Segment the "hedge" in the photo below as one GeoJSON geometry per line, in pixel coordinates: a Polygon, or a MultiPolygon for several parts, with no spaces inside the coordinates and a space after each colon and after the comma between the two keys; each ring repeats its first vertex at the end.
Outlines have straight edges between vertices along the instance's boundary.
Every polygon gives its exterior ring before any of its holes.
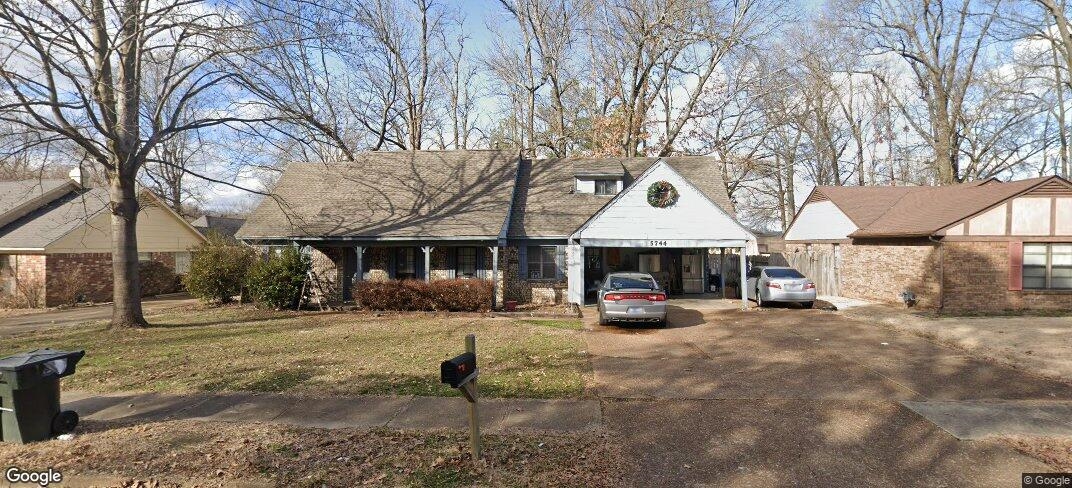
{"type": "Polygon", "coordinates": [[[354,292],[355,299],[360,306],[372,310],[409,311],[441,311],[462,312],[485,311],[490,310],[492,299],[492,284],[486,280],[464,279],[436,280],[429,283],[417,280],[389,281],[366,281],[358,283],[354,292]]]}

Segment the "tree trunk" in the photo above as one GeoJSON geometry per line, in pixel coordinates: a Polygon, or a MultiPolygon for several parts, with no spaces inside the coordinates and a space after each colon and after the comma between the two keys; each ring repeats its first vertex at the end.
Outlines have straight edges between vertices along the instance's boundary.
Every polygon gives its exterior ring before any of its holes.
{"type": "Polygon", "coordinates": [[[113,245],[112,259],[113,267],[113,314],[111,326],[115,328],[145,327],[147,323],[144,318],[141,304],[138,253],[136,234],[136,223],[139,207],[133,178],[115,175],[109,180],[111,203],[111,218],[113,245]]]}

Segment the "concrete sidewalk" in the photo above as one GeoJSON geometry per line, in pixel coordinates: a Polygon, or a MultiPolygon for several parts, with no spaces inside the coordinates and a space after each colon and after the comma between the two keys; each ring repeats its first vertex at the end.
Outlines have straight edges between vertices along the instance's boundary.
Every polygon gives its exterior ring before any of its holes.
{"type": "MultiPolygon", "coordinates": [[[[96,394],[66,390],[62,396],[63,408],[76,411],[84,420],[138,420],[147,422],[186,419],[237,422],[267,422],[301,427],[332,428],[361,428],[384,427],[403,429],[468,428],[467,404],[463,398],[400,396],[307,397],[267,393],[235,393],[219,394],[195,393],[183,395],[154,393],[96,394]]],[[[480,402],[481,427],[490,433],[510,429],[532,429],[568,432],[595,430],[601,428],[602,421],[600,401],[590,400],[485,399],[480,402]]]]}

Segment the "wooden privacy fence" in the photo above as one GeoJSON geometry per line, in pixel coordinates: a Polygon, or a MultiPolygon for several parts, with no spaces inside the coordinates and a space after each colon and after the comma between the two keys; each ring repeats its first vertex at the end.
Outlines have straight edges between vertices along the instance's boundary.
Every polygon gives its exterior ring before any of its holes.
{"type": "Polygon", "coordinates": [[[841,290],[840,277],[840,252],[835,246],[834,248],[806,250],[795,252],[787,252],[784,256],[789,266],[793,267],[815,282],[818,295],[840,296],[841,290]]]}

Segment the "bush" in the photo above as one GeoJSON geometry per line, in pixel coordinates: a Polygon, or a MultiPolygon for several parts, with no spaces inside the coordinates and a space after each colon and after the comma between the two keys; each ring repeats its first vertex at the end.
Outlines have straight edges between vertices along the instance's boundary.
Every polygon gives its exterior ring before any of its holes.
{"type": "Polygon", "coordinates": [[[193,250],[189,271],[183,278],[183,283],[187,291],[193,296],[206,302],[229,303],[232,297],[240,293],[248,272],[255,259],[255,250],[247,246],[216,236],[210,236],[208,241],[193,250]]]}
{"type": "Polygon", "coordinates": [[[85,301],[90,292],[90,287],[89,278],[84,270],[79,267],[74,267],[64,272],[56,275],[54,281],[50,284],[49,293],[56,303],[67,305],[73,305],[85,301]]]}
{"type": "Polygon", "coordinates": [[[178,287],[178,278],[172,269],[163,263],[156,261],[145,261],[139,263],[139,274],[141,289],[141,296],[152,296],[174,292],[178,287]]]}
{"type": "Polygon", "coordinates": [[[263,259],[257,262],[250,268],[246,282],[251,297],[260,304],[277,309],[291,308],[296,309],[300,304],[304,284],[311,266],[311,257],[302,253],[297,247],[287,246],[278,253],[270,253],[263,259]]]}
{"type": "Polygon", "coordinates": [[[359,283],[355,289],[355,298],[362,307],[373,310],[412,311],[485,311],[490,309],[492,296],[492,283],[482,280],[458,280],[437,280],[430,283],[417,280],[391,281],[367,281],[359,283]]]}

